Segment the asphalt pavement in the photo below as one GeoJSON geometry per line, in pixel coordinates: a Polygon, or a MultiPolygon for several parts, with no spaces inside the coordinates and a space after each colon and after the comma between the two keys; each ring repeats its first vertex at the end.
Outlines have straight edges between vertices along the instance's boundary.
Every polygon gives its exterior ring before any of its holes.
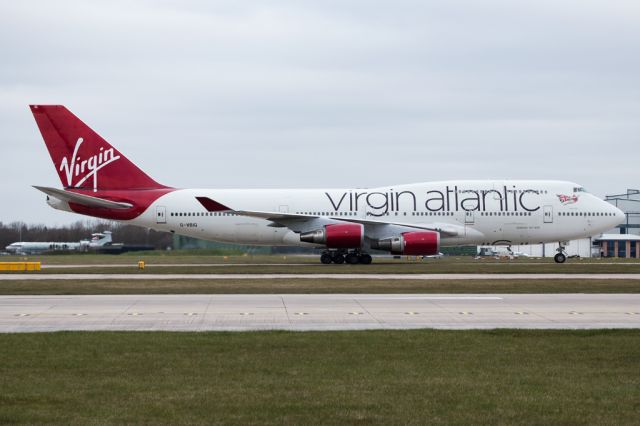
{"type": "Polygon", "coordinates": [[[268,295],[256,294],[252,295],[79,295],[57,296],[0,296],[0,332],[45,332],[65,330],[152,330],[185,331],[314,330],[407,329],[424,328],[451,329],[484,329],[501,328],[558,329],[640,328],[640,294],[439,294],[338,294],[268,295]]]}

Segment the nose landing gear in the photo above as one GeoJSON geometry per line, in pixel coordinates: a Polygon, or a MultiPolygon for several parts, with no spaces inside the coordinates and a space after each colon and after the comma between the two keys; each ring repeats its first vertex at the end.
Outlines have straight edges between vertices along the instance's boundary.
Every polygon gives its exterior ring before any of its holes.
{"type": "Polygon", "coordinates": [[[557,263],[564,263],[566,260],[566,255],[563,253],[557,253],[554,257],[554,261],[557,263]]]}
{"type": "Polygon", "coordinates": [[[554,256],[554,261],[557,263],[564,263],[567,259],[566,253],[565,250],[565,244],[567,243],[559,242],[559,246],[557,250],[558,253],[554,256]]]}
{"type": "Polygon", "coordinates": [[[346,262],[348,264],[372,264],[372,258],[369,254],[360,252],[359,250],[350,251],[344,250],[337,250],[329,251],[329,250],[322,253],[320,257],[321,263],[325,264],[329,264],[333,263],[338,264],[342,264],[346,262]]]}

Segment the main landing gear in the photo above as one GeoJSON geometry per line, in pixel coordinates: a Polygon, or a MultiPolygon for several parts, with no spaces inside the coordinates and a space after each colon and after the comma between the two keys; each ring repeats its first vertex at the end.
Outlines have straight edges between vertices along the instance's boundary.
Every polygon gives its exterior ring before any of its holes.
{"type": "Polygon", "coordinates": [[[329,264],[333,263],[337,264],[341,264],[345,263],[350,264],[372,264],[372,257],[366,253],[362,253],[358,251],[353,251],[349,252],[345,250],[334,250],[332,251],[326,251],[321,254],[320,261],[324,264],[329,264]]]}
{"type": "Polygon", "coordinates": [[[557,263],[564,263],[567,259],[564,243],[563,242],[559,242],[559,246],[557,250],[558,253],[554,256],[554,261],[557,263]]]}

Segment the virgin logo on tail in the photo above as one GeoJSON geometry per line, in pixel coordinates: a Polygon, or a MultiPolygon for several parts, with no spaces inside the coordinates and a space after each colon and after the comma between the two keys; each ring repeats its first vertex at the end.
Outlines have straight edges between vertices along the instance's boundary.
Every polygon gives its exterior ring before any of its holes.
{"type": "Polygon", "coordinates": [[[115,155],[114,148],[105,149],[101,147],[99,153],[85,159],[81,159],[78,152],[84,140],[80,137],[77,141],[72,155],[71,162],[66,156],[61,160],[59,171],[65,174],[67,181],[67,187],[80,187],[88,178],[93,177],[93,191],[96,192],[98,188],[98,171],[109,164],[121,158],[120,155],[115,155]],[[79,179],[74,183],[75,177],[79,179]]]}

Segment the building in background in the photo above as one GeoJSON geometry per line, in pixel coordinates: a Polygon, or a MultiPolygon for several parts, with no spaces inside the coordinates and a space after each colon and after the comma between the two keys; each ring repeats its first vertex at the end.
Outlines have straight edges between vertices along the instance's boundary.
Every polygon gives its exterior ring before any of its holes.
{"type": "MultiPolygon", "coordinates": [[[[545,244],[512,245],[511,250],[516,253],[524,255],[528,257],[553,257],[557,253],[558,243],[547,243],[545,244]]],[[[584,239],[573,240],[569,241],[565,247],[565,251],[568,257],[574,256],[589,257],[600,255],[594,251],[592,238],[582,238],[584,239]]],[[[505,247],[500,248],[496,246],[478,246],[478,254],[484,253],[503,252],[505,247]]]]}
{"type": "Polygon", "coordinates": [[[597,249],[597,256],[606,257],[636,258],[640,258],[640,235],[632,234],[604,234],[598,238],[594,238],[594,244],[597,249]]]}
{"type": "Polygon", "coordinates": [[[594,248],[596,252],[596,256],[607,257],[636,258],[640,258],[640,190],[634,189],[627,189],[626,193],[621,194],[607,195],[604,199],[617,207],[625,213],[625,221],[614,229],[594,239],[594,248]]]}
{"type": "Polygon", "coordinates": [[[221,253],[246,253],[255,255],[258,254],[271,254],[271,247],[265,246],[250,246],[204,240],[176,234],[173,234],[173,250],[183,250],[204,249],[214,251],[218,251],[221,253]]]}
{"type": "Polygon", "coordinates": [[[627,192],[623,194],[607,195],[604,200],[617,207],[625,213],[626,219],[624,223],[616,227],[616,229],[606,233],[607,234],[611,233],[626,234],[631,234],[640,235],[640,190],[634,189],[627,189],[627,192]]]}

